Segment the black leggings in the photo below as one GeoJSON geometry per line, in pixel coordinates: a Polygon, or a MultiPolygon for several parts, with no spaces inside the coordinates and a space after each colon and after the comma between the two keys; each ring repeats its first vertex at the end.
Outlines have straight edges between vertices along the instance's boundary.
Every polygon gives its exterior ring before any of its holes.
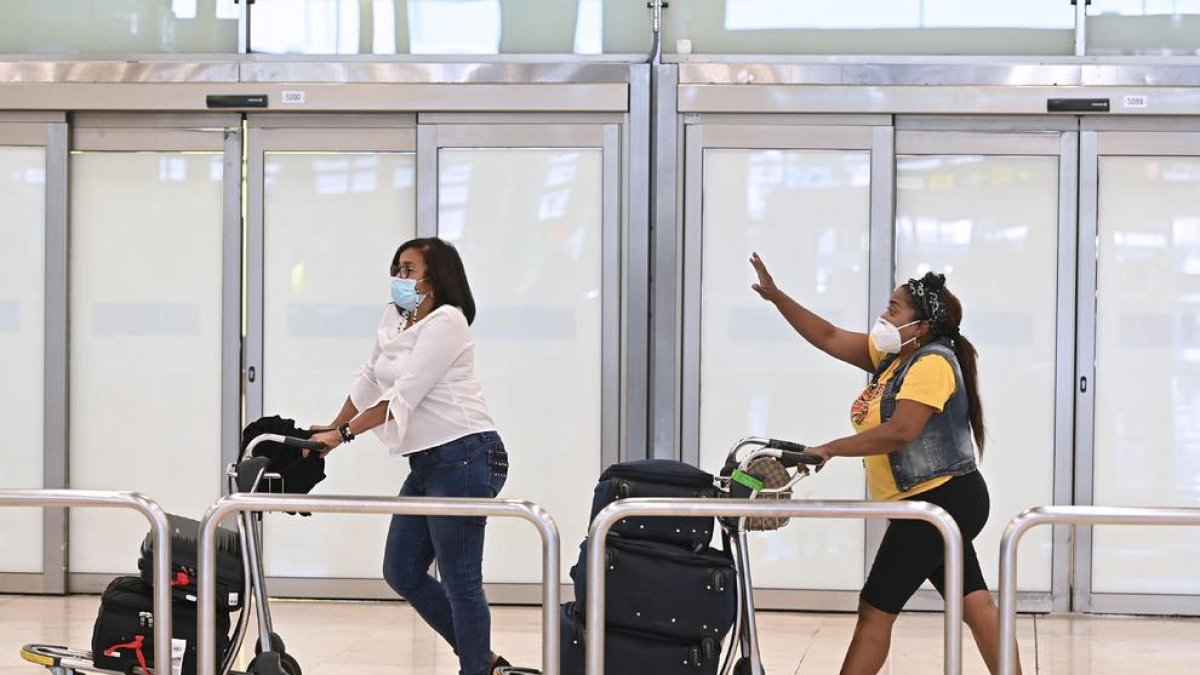
{"type": "MultiPolygon", "coordinates": [[[[881,544],[860,598],[872,607],[891,614],[899,614],[908,601],[926,579],[930,580],[940,594],[945,595],[944,574],[944,543],[941,535],[931,523],[914,520],[891,520],[881,544]]],[[[986,524],[990,508],[988,489],[983,477],[977,472],[955,477],[934,489],[909,498],[905,501],[922,501],[938,505],[947,511],[960,527],[964,543],[964,596],[978,590],[987,590],[972,541],[986,524]]]]}

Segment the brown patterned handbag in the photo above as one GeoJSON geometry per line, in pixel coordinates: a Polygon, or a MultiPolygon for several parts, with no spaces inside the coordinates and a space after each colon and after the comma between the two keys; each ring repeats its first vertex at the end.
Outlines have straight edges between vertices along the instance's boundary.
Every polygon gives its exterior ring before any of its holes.
{"type": "MultiPolygon", "coordinates": [[[[792,476],[776,458],[763,456],[751,461],[747,468],[746,472],[762,478],[764,488],[779,488],[788,484],[792,476]]],[[[785,517],[746,517],[745,526],[748,531],[763,531],[778,530],[787,524],[790,519],[785,517]]],[[[759,493],[753,498],[758,499],[790,499],[792,495],[792,489],[777,493],[759,493]]]]}

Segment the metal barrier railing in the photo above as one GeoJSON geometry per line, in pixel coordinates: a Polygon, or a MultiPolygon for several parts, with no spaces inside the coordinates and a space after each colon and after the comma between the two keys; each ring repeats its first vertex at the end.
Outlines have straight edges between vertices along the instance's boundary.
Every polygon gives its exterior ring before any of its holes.
{"type": "Polygon", "coordinates": [[[605,542],[609,531],[616,522],[631,516],[752,517],[804,517],[870,519],[886,518],[922,520],[930,523],[940,531],[945,542],[945,619],[944,672],[948,675],[961,675],[962,635],[963,540],[960,530],[950,515],[942,508],[925,502],[803,501],[728,499],[626,499],[611,503],[596,515],[590,527],[587,553],[586,628],[586,675],[604,675],[605,561],[605,542]]]}
{"type": "Polygon", "coordinates": [[[542,540],[543,594],[543,675],[559,675],[559,623],[561,545],[556,523],[547,511],[538,505],[527,501],[498,499],[444,499],[415,497],[311,496],[248,494],[235,494],[220,499],[209,508],[203,519],[200,532],[199,552],[198,621],[198,675],[216,675],[215,612],[215,579],[216,533],[219,522],[235,512],[275,512],[280,511],[465,517],[476,516],[514,517],[528,521],[537,528],[542,540]]]}
{"type": "Polygon", "coordinates": [[[171,664],[172,629],[170,571],[171,559],[171,532],[166,513],[158,503],[139,493],[129,492],[61,489],[2,489],[0,493],[0,506],[80,507],[123,508],[138,511],[150,521],[152,537],[155,542],[153,576],[154,657],[156,665],[171,664]]]}
{"type": "Polygon", "coordinates": [[[1032,527],[1051,524],[1092,525],[1200,525],[1200,508],[1148,508],[1081,506],[1043,506],[1029,509],[1020,514],[1009,523],[1002,537],[1000,548],[999,589],[999,611],[1000,617],[999,638],[1000,644],[999,675],[1014,675],[1016,666],[1016,643],[1015,639],[1016,605],[1017,553],[1020,540],[1032,527]]]}

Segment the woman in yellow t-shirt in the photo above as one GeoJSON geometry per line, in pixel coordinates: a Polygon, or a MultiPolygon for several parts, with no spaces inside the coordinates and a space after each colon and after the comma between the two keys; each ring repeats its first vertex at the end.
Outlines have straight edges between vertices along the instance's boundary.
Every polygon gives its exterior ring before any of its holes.
{"type": "MultiPolygon", "coordinates": [[[[964,618],[991,673],[998,670],[998,612],[985,583],[972,542],[985,525],[989,510],[988,488],[976,466],[975,446],[982,452],[985,434],[977,380],[975,347],[959,332],[963,311],[959,300],[945,288],[945,276],[931,273],[895,288],[885,311],[868,334],[839,329],[799,304],[777,287],[757,252],[750,260],[759,278],[753,289],[775,306],[801,337],[827,354],[872,374],[869,384],[851,406],[851,421],[856,433],[808,450],[827,461],[834,457],[863,457],[872,500],[922,500],[942,507],[956,520],[964,539],[964,618]]],[[[893,625],[902,608],[927,578],[944,594],[943,541],[934,527],[922,521],[891,520],[860,597],[857,626],[841,670],[842,675],[875,675],[886,661],[893,625]]]]}

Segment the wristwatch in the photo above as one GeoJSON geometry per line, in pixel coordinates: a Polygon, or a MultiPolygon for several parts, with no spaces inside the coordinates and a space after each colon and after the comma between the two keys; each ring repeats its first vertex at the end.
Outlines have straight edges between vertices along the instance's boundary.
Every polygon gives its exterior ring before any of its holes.
{"type": "Polygon", "coordinates": [[[354,440],[357,437],[351,432],[349,423],[347,421],[337,428],[338,433],[344,443],[348,443],[354,440]]]}

